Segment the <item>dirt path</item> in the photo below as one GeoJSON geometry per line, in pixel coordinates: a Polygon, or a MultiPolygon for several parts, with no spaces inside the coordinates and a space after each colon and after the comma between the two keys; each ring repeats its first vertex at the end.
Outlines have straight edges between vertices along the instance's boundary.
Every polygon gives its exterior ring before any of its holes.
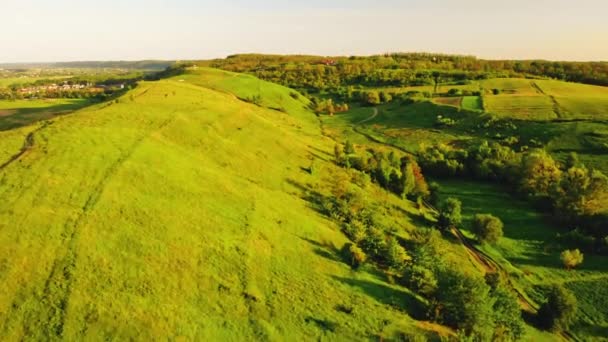
{"type": "MultiPolygon", "coordinates": [[[[454,234],[467,250],[472,259],[482,266],[487,272],[499,272],[502,279],[506,280],[508,285],[516,294],[522,310],[526,311],[533,314],[536,314],[538,310],[535,304],[528,300],[519,289],[515,287],[509,277],[508,272],[503,269],[500,265],[489,256],[472,245],[459,229],[452,228],[451,232],[454,234]]],[[[560,336],[566,341],[580,341],[568,331],[561,331],[560,336]]]]}
{"type": "Polygon", "coordinates": [[[379,114],[379,112],[377,108],[373,108],[373,114],[369,117],[355,124],[359,125],[370,121],[376,118],[379,114]]]}

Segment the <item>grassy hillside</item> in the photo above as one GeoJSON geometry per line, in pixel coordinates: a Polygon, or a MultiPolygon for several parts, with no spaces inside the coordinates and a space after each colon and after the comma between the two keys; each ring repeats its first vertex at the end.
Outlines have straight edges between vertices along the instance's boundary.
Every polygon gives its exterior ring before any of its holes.
{"type": "MultiPolygon", "coordinates": [[[[0,133],[0,199],[0,307],[0,336],[3,340],[82,339],[294,340],[391,338],[401,334],[452,334],[448,329],[414,320],[418,299],[405,288],[390,283],[371,269],[354,272],[335,254],[347,238],[305,199],[310,188],[326,191],[333,179],[345,173],[331,162],[333,142],[321,135],[315,116],[304,109],[307,102],[284,87],[264,84],[252,78],[210,70],[191,70],[188,74],[164,81],[144,83],[115,102],[96,105],[46,122],[0,133]],[[248,92],[252,84],[259,84],[261,99],[256,106],[236,99],[259,94],[248,92]],[[281,105],[281,111],[266,108],[281,105]]],[[[369,195],[387,202],[386,218],[399,219],[402,234],[413,228],[410,205],[371,187],[369,195]]]]}

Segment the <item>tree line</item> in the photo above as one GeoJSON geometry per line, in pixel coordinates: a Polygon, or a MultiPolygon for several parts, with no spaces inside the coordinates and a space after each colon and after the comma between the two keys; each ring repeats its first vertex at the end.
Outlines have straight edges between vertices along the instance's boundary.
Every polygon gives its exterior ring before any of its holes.
{"type": "Polygon", "coordinates": [[[566,81],[608,86],[608,62],[556,62],[537,60],[484,60],[469,56],[417,53],[402,53],[365,57],[276,56],[272,55],[235,55],[227,58],[205,62],[209,66],[232,71],[252,73],[260,78],[294,88],[311,92],[334,91],[350,86],[358,86],[375,87],[435,85],[439,83],[463,84],[470,80],[506,77],[530,77],[551,78],[566,81]]]}
{"type": "Polygon", "coordinates": [[[425,173],[441,177],[466,177],[481,180],[493,181],[503,184],[509,184],[516,193],[536,203],[540,208],[553,213],[559,223],[569,229],[576,228],[568,233],[559,235],[563,242],[570,243],[587,251],[608,253],[608,217],[606,205],[608,198],[608,178],[599,171],[587,167],[580,162],[576,154],[572,154],[563,162],[557,161],[543,149],[533,149],[522,153],[513,151],[510,147],[485,141],[480,144],[473,144],[467,148],[459,148],[441,144],[422,147],[418,154],[418,160],[425,173]]]}

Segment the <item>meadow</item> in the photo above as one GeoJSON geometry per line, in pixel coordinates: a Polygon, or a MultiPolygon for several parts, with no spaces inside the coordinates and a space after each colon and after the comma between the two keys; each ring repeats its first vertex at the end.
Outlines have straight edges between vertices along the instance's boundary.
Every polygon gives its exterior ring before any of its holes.
{"type": "MultiPolygon", "coordinates": [[[[307,100],[290,95],[293,91],[273,84],[263,92],[260,106],[236,99],[244,95],[237,75],[211,70],[190,70],[188,74],[157,82],[145,82],[116,101],[93,105],[64,116],[0,133],[3,162],[0,187],[0,257],[0,335],[3,340],[82,339],[291,340],[323,339],[334,340],[393,338],[406,335],[453,336],[451,329],[411,318],[418,317],[416,296],[404,287],[390,283],[372,268],[354,272],[336,253],[347,240],[334,223],[318,212],[307,199],[308,188],[327,189],[332,179],[345,173],[330,160],[334,142],[321,134],[316,116],[306,110],[307,100]],[[30,144],[16,160],[10,161],[29,138],[30,144]],[[265,105],[282,105],[281,112],[265,105]]],[[[411,230],[410,204],[385,195],[374,187],[369,194],[392,203],[386,217],[400,218],[401,226],[411,230]]]]}
{"type": "MultiPolygon", "coordinates": [[[[515,137],[514,148],[543,145],[559,159],[576,150],[584,163],[605,170],[608,164],[603,154],[608,142],[608,130],[601,118],[608,108],[606,88],[547,80],[515,78],[489,79],[437,86],[441,96],[367,106],[352,103],[347,113],[314,115],[309,98],[292,89],[247,75],[198,66],[188,66],[183,74],[157,81],[143,81],[120,97],[101,103],[69,99],[0,101],[0,244],[7,247],[0,250],[0,339],[5,340],[78,340],[119,339],[142,340],[434,340],[457,339],[459,331],[429,320],[429,300],[404,285],[394,271],[370,262],[355,271],[340,251],[349,241],[342,226],[318,204],[324,198],[330,198],[345,179],[350,181],[358,174],[337,164],[335,147],[347,139],[359,153],[371,148],[385,153],[416,154],[422,145],[444,143],[454,147],[484,140],[500,141],[515,137]],[[480,92],[480,96],[443,96],[451,89],[480,92]]],[[[586,255],[584,264],[576,270],[565,271],[558,258],[563,247],[554,241],[560,231],[551,219],[497,185],[463,180],[436,179],[441,186],[440,198],[455,197],[462,200],[464,219],[461,229],[466,239],[498,265],[514,288],[537,310],[544,298],[543,287],[558,281],[579,297],[579,312],[568,336],[538,330],[530,320],[525,326],[526,341],[551,341],[563,339],[599,340],[608,333],[607,257],[586,255]],[[503,219],[505,237],[494,247],[478,244],[469,226],[476,213],[491,213],[503,219]]],[[[407,247],[414,246],[418,235],[436,225],[431,209],[396,195],[368,180],[359,190],[378,221],[390,227],[390,233],[407,247]]],[[[437,242],[441,260],[457,266],[463,272],[480,276],[487,271],[458,238],[444,233],[437,242]]],[[[434,86],[381,88],[403,94],[411,91],[434,92],[434,86]]]]}

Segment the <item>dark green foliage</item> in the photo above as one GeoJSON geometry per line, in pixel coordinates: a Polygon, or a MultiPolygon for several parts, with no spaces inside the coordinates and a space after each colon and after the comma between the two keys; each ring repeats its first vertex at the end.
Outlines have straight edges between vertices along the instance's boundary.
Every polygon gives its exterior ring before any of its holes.
{"type": "Polygon", "coordinates": [[[427,298],[431,298],[437,290],[438,286],[437,280],[433,271],[422,266],[417,264],[414,264],[406,268],[404,275],[404,281],[406,285],[412,290],[418,293],[427,298]]]}
{"type": "Polygon", "coordinates": [[[440,193],[440,185],[436,182],[431,182],[429,185],[429,192],[430,194],[429,199],[429,203],[434,206],[438,206],[439,205],[440,193]]]}
{"type": "Polygon", "coordinates": [[[518,301],[517,296],[503,286],[499,286],[491,291],[491,295],[495,301],[492,308],[494,323],[494,331],[492,339],[494,341],[516,341],[521,339],[525,332],[525,324],[522,318],[521,311],[518,301]]]}
{"type": "Polygon", "coordinates": [[[366,261],[367,257],[363,250],[356,245],[351,243],[347,243],[341,248],[341,253],[344,258],[349,264],[353,269],[357,269],[366,261]]]}
{"type": "Polygon", "coordinates": [[[405,262],[411,260],[411,258],[403,247],[399,243],[395,238],[391,237],[388,241],[386,245],[386,250],[384,259],[386,260],[387,266],[395,270],[402,270],[405,266],[405,262]]]}
{"type": "Polygon", "coordinates": [[[354,146],[349,139],[345,143],[344,149],[344,153],[345,153],[348,155],[354,154],[356,152],[354,146]]]}
{"type": "Polygon", "coordinates": [[[379,93],[376,91],[366,91],[361,93],[361,100],[363,104],[368,105],[377,105],[381,103],[381,99],[379,93]]]}
{"type": "Polygon", "coordinates": [[[547,300],[540,308],[538,312],[538,319],[541,327],[555,331],[559,331],[567,329],[569,327],[573,320],[577,310],[577,300],[573,294],[561,285],[555,284],[548,289],[547,300]]]}
{"type": "Polygon", "coordinates": [[[475,337],[481,340],[489,340],[493,334],[493,308],[496,300],[491,297],[489,286],[484,282],[483,278],[464,274],[452,267],[446,269],[441,272],[438,278],[438,290],[436,293],[436,300],[433,311],[439,321],[447,325],[464,331],[466,335],[475,337]]]}
{"type": "Polygon", "coordinates": [[[455,198],[449,198],[440,204],[439,211],[438,225],[440,229],[446,230],[457,226],[461,224],[462,220],[461,208],[462,206],[461,202],[455,198]]]}
{"type": "Polygon", "coordinates": [[[477,237],[480,243],[486,243],[495,244],[503,235],[503,225],[502,221],[498,218],[490,214],[477,214],[473,220],[472,231],[477,237]]]}

